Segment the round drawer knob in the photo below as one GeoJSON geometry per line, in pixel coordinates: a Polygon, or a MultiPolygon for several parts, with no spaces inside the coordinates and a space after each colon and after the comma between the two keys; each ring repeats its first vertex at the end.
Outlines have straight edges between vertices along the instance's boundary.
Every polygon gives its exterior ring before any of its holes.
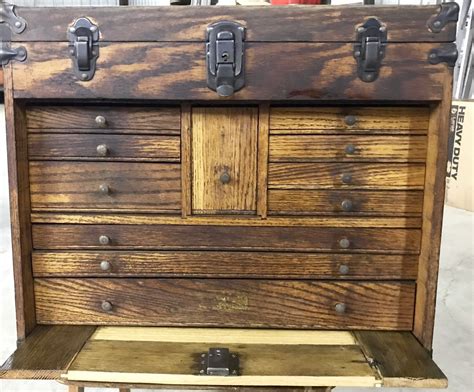
{"type": "Polygon", "coordinates": [[[343,238],[339,240],[339,244],[340,248],[345,249],[346,249],[350,247],[350,240],[346,238],[343,238]]]}
{"type": "Polygon", "coordinates": [[[352,144],[348,144],[345,148],[345,153],[350,155],[355,153],[356,149],[356,147],[352,144]]]}
{"type": "Polygon", "coordinates": [[[110,187],[106,184],[101,184],[99,187],[99,189],[100,193],[106,195],[110,194],[110,187]]]}
{"type": "Polygon", "coordinates": [[[345,184],[350,184],[352,181],[352,176],[353,175],[349,174],[346,173],[341,176],[342,183],[343,182],[345,184]]]}
{"type": "Polygon", "coordinates": [[[106,144],[101,144],[96,147],[97,154],[102,157],[103,157],[107,156],[109,152],[108,148],[106,144]]]}
{"type": "Polygon", "coordinates": [[[347,199],[346,199],[341,202],[341,208],[345,211],[347,212],[352,211],[353,207],[353,204],[351,200],[347,199]]]}
{"type": "Polygon", "coordinates": [[[335,308],[336,312],[340,314],[344,314],[346,311],[346,305],[343,303],[337,303],[335,306],[335,308]]]}
{"type": "Polygon", "coordinates": [[[101,307],[104,311],[108,312],[112,311],[113,307],[112,303],[108,301],[102,301],[101,307]]]}
{"type": "Polygon", "coordinates": [[[108,261],[102,261],[100,264],[100,269],[103,271],[110,271],[111,269],[111,263],[108,261]]]}
{"type": "Polygon", "coordinates": [[[344,117],[344,121],[346,125],[351,126],[356,125],[354,124],[358,121],[357,120],[356,116],[352,115],[348,115],[344,117]]]}
{"type": "Polygon", "coordinates": [[[95,119],[95,123],[100,127],[105,127],[107,124],[106,118],[104,116],[98,115],[95,119]]]}
{"type": "Polygon", "coordinates": [[[220,179],[221,183],[224,184],[228,184],[230,182],[231,178],[229,173],[227,172],[225,172],[221,174],[220,179]]]}
{"type": "Polygon", "coordinates": [[[110,244],[110,239],[109,237],[105,235],[101,235],[99,238],[99,243],[102,245],[106,245],[110,244]]]}
{"type": "Polygon", "coordinates": [[[343,265],[340,266],[339,270],[340,274],[345,275],[347,275],[349,272],[349,266],[343,264],[343,265]]]}

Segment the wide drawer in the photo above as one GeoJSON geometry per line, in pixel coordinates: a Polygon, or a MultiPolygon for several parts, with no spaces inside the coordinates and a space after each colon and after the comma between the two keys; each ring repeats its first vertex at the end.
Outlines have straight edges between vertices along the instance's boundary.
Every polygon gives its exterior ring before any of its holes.
{"type": "Polygon", "coordinates": [[[177,212],[181,209],[181,168],[180,164],[141,163],[129,162],[125,163],[117,162],[68,162],[36,161],[29,164],[31,203],[32,210],[105,210],[110,211],[117,210],[177,212]]]}
{"type": "Polygon", "coordinates": [[[32,228],[33,244],[34,249],[152,249],[171,250],[175,249],[198,250],[248,250],[313,251],[368,252],[419,254],[421,233],[419,229],[353,228],[293,227],[269,227],[178,225],[72,225],[50,224],[34,224],[32,228]]]}
{"type": "Polygon", "coordinates": [[[270,327],[295,328],[411,330],[413,319],[415,284],[406,282],[332,282],[279,280],[185,279],[44,279],[35,279],[35,301],[37,321],[42,324],[112,324],[135,325],[169,325],[245,327],[270,327]]]}

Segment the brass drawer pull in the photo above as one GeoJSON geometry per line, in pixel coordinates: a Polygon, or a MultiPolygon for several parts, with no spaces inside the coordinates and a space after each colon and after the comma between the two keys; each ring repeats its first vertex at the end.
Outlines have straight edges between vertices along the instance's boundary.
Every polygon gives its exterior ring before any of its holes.
{"type": "Polygon", "coordinates": [[[348,212],[352,211],[353,207],[353,202],[351,200],[347,199],[346,199],[341,202],[341,207],[344,211],[348,212]]]}
{"type": "Polygon", "coordinates": [[[105,235],[101,235],[99,238],[99,243],[102,245],[106,245],[110,244],[111,241],[109,237],[105,235]]]}
{"type": "Polygon", "coordinates": [[[108,261],[102,261],[100,264],[100,269],[103,271],[110,271],[111,269],[111,263],[108,261]]]}
{"type": "Polygon", "coordinates": [[[348,144],[345,148],[345,153],[351,155],[355,153],[356,149],[356,147],[352,144],[348,144]]]}
{"type": "Polygon", "coordinates": [[[343,238],[339,240],[339,245],[342,249],[346,249],[350,247],[351,244],[349,239],[347,238],[343,238]]]}
{"type": "Polygon", "coordinates": [[[98,115],[95,119],[95,123],[100,127],[106,127],[107,125],[107,121],[105,117],[100,115],[98,115]]]}
{"type": "Polygon", "coordinates": [[[340,274],[345,275],[347,275],[349,272],[349,266],[344,264],[342,264],[339,269],[340,274]]]}
{"type": "Polygon", "coordinates": [[[355,125],[357,121],[357,120],[356,116],[352,115],[348,115],[344,117],[344,121],[346,125],[351,126],[355,125]]]}
{"type": "Polygon", "coordinates": [[[336,312],[340,314],[344,314],[346,311],[346,305],[343,303],[337,303],[335,306],[335,308],[336,312]]]}
{"type": "Polygon", "coordinates": [[[345,184],[350,184],[352,181],[352,175],[347,173],[346,173],[341,176],[342,183],[343,182],[345,184]]]}
{"type": "Polygon", "coordinates": [[[101,144],[96,147],[97,154],[102,157],[106,157],[108,155],[109,151],[108,146],[105,144],[101,144]]]}
{"type": "Polygon", "coordinates": [[[106,184],[101,184],[99,187],[99,192],[104,195],[109,195],[110,193],[110,187],[106,184]]]}
{"type": "Polygon", "coordinates": [[[112,303],[108,301],[102,301],[101,307],[103,311],[109,312],[112,311],[113,307],[112,303]]]}
{"type": "Polygon", "coordinates": [[[225,172],[221,174],[220,179],[221,183],[224,184],[228,184],[230,182],[231,178],[229,173],[227,172],[225,172]]]}

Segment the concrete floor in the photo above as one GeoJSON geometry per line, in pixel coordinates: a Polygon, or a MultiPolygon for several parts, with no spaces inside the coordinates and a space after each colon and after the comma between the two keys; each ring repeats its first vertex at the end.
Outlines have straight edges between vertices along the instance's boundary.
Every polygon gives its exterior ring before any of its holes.
{"type": "MultiPolygon", "coordinates": [[[[454,392],[474,392],[474,330],[474,315],[473,311],[474,295],[474,214],[448,207],[445,211],[440,277],[434,348],[434,359],[448,376],[450,385],[447,391],[454,392]]],[[[0,106],[0,301],[0,363],[3,363],[15,348],[15,320],[14,299],[8,211],[8,188],[6,162],[5,134],[3,116],[3,107],[0,106]]],[[[39,381],[22,381],[0,381],[0,391],[5,392],[65,392],[66,387],[55,382],[39,381]]],[[[366,389],[338,389],[339,392],[362,392],[366,389]]],[[[403,391],[400,389],[384,389],[388,391],[403,391]]],[[[100,391],[86,388],[87,392],[100,391]]]]}

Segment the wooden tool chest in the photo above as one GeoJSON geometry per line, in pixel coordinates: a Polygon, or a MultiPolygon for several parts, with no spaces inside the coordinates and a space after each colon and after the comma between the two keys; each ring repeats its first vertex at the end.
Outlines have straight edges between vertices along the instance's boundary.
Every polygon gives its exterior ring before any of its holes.
{"type": "Polygon", "coordinates": [[[411,387],[446,387],[447,380],[431,358],[453,65],[457,55],[454,42],[458,8],[454,2],[436,7],[231,7],[77,8],[37,9],[1,5],[2,59],[4,66],[13,249],[19,348],[0,369],[0,377],[56,379],[71,385],[250,388],[366,386],[411,387]]]}

